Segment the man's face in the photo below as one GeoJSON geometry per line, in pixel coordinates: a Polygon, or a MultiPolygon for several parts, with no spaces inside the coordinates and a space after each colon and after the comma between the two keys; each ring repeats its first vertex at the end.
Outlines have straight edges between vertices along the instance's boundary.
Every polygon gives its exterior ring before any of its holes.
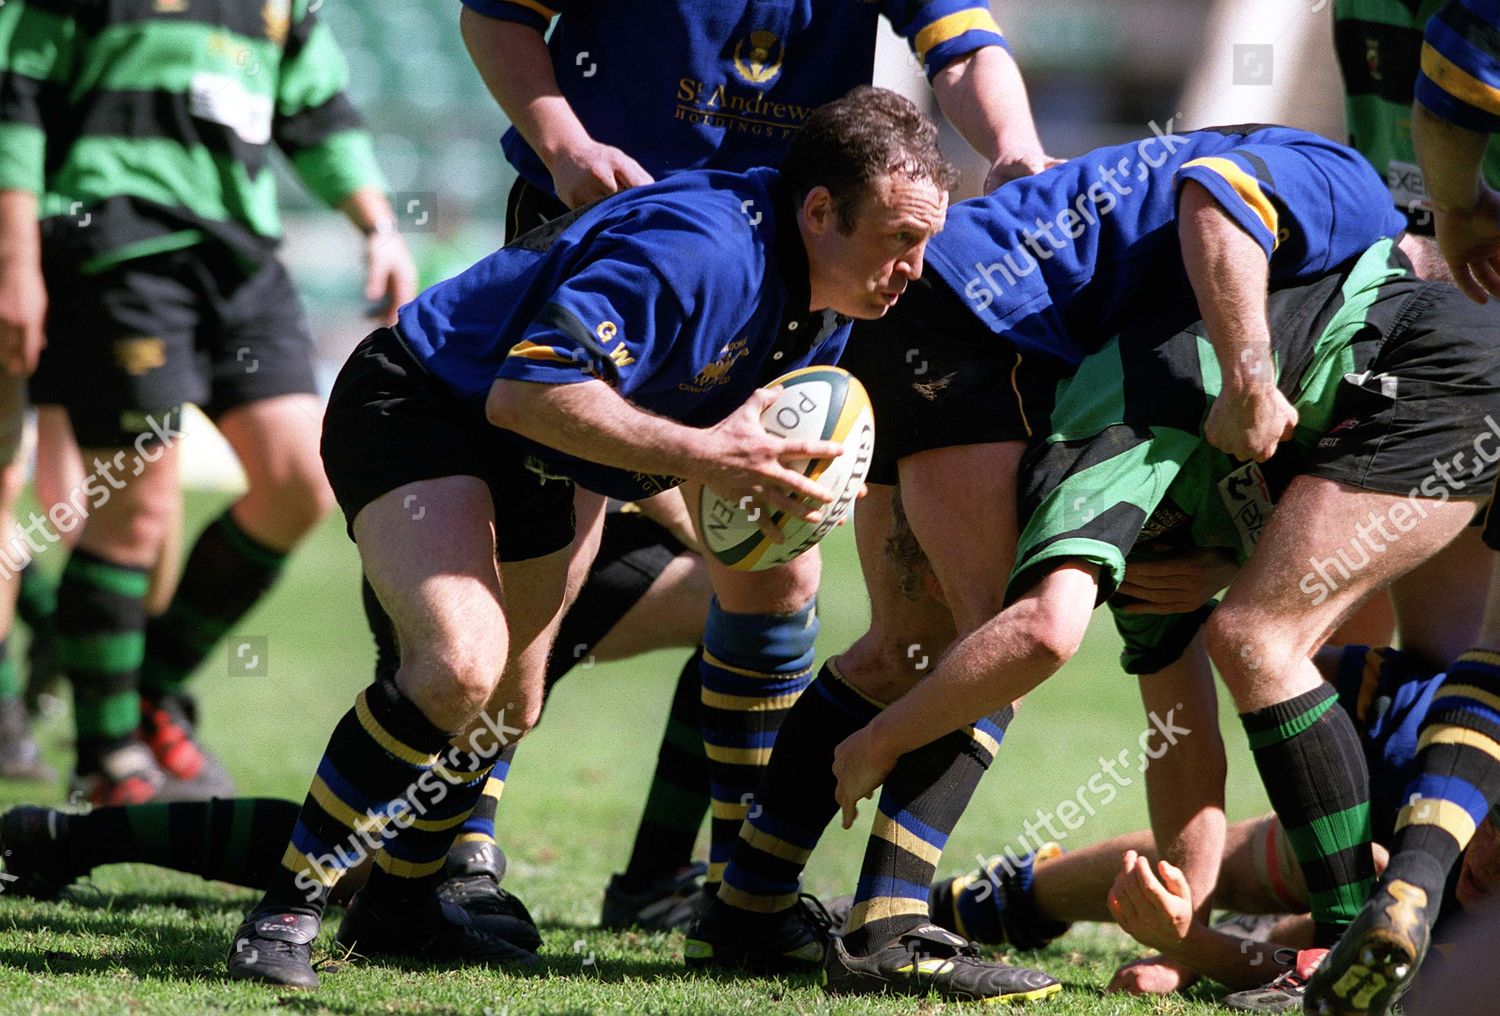
{"type": "Polygon", "coordinates": [[[947,211],[947,193],[931,181],[896,175],[876,178],[856,207],[853,230],[843,231],[830,194],[825,188],[815,188],[803,204],[803,233],[809,256],[813,309],[829,308],[852,318],[873,319],[883,316],[911,281],[921,276],[927,241],[942,229],[947,211]]]}
{"type": "Polygon", "coordinates": [[[1488,817],[1480,824],[1463,855],[1461,873],[1456,886],[1455,895],[1465,910],[1472,910],[1484,898],[1500,889],[1500,833],[1492,817],[1488,817]]]}

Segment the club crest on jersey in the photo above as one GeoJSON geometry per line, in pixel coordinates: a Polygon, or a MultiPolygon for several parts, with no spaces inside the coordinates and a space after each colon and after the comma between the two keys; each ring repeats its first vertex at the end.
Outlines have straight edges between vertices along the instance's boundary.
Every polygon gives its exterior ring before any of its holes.
{"type": "Polygon", "coordinates": [[[680,384],[679,389],[685,391],[699,393],[727,383],[730,379],[730,373],[734,365],[741,359],[749,355],[748,346],[748,336],[725,344],[716,360],[702,368],[691,381],[680,384]]]}
{"type": "Polygon", "coordinates": [[[267,0],[261,13],[267,38],[278,45],[284,44],[289,31],[291,16],[291,0],[267,0]]]}
{"type": "Polygon", "coordinates": [[[774,33],[759,29],[737,43],[734,52],[733,65],[737,74],[747,83],[758,86],[767,86],[779,75],[785,55],[785,47],[774,33]]]}

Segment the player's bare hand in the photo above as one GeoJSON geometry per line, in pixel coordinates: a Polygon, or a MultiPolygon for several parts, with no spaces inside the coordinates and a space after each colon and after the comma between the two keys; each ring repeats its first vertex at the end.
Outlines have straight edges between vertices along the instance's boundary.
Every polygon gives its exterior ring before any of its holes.
{"type": "Polygon", "coordinates": [[[1122,867],[1108,895],[1109,910],[1124,931],[1148,947],[1167,952],[1180,945],[1188,935],[1193,923],[1192,893],[1182,871],[1164,860],[1158,861],[1156,873],[1146,858],[1131,849],[1122,858],[1122,867]]]}
{"type": "Polygon", "coordinates": [[[1136,995],[1159,994],[1169,994],[1186,989],[1198,979],[1195,973],[1163,956],[1157,955],[1140,958],[1123,965],[1115,971],[1105,991],[1136,995]]]}
{"type": "Polygon", "coordinates": [[[1041,149],[1036,149],[1002,154],[991,166],[984,183],[984,192],[987,193],[1004,184],[1013,180],[1036,174],[1066,161],[1046,155],[1041,149]]]}
{"type": "Polygon", "coordinates": [[[1453,281],[1471,300],[1483,304],[1491,296],[1500,298],[1500,193],[1486,186],[1473,208],[1466,211],[1445,211],[1434,208],[1434,226],[1439,250],[1452,273],[1453,281]]]}
{"type": "MultiPolygon", "coordinates": [[[[833,458],[843,453],[842,445],[826,441],[787,440],[767,432],[760,422],[760,413],[780,396],[781,389],[761,389],[724,421],[707,430],[700,467],[694,477],[728,498],[748,498],[766,508],[787,513],[814,523],[822,521],[820,507],[834,500],[830,489],[804,476],[801,470],[809,459],[833,458]]],[[[758,521],[763,531],[780,541],[768,517],[758,521]]]]}
{"type": "Polygon", "coordinates": [[[377,319],[387,327],[396,324],[398,309],[417,295],[417,270],[404,240],[395,230],[369,234],[365,244],[366,278],[364,297],[370,308],[366,316],[377,319]]]}
{"type": "Polygon", "coordinates": [[[590,141],[577,148],[560,153],[547,162],[557,196],[571,209],[625,189],[652,183],[654,178],[635,160],[618,148],[590,141]]]}
{"type": "Polygon", "coordinates": [[[0,260],[0,369],[13,376],[28,376],[35,371],[39,355],[45,343],[44,328],[47,304],[47,296],[40,267],[35,264],[15,264],[0,260]]]}
{"type": "Polygon", "coordinates": [[[842,826],[846,829],[851,828],[858,815],[857,802],[873,795],[889,775],[897,760],[881,751],[879,744],[870,727],[866,726],[841,742],[835,749],[832,769],[837,781],[835,795],[842,812],[842,826]]]}
{"type": "Polygon", "coordinates": [[[1217,549],[1194,549],[1159,559],[1130,561],[1117,593],[1137,601],[1123,606],[1125,612],[1147,614],[1180,614],[1195,610],[1228,585],[1238,572],[1238,566],[1227,552],[1217,549]]]}
{"type": "Polygon", "coordinates": [[[1268,374],[1266,382],[1231,387],[1228,383],[1210,409],[1205,428],[1205,436],[1213,446],[1238,459],[1264,462],[1274,454],[1279,443],[1291,438],[1298,419],[1297,411],[1275,386],[1273,377],[1268,374]]]}

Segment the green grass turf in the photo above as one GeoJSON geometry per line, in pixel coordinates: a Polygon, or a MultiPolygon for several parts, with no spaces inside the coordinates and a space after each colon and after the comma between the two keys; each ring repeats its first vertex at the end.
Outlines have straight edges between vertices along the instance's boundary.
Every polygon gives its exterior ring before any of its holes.
{"type": "MultiPolygon", "coordinates": [[[[320,991],[302,994],[225,981],[221,974],[229,937],[254,893],[138,865],[106,868],[68,902],[42,904],[0,895],[0,1012],[580,1013],[585,1012],[695,1013],[952,1012],[962,1008],[924,1000],[830,1000],[812,982],[684,976],[681,935],[612,934],[593,930],[604,882],[627,858],[682,651],[576,671],[562,684],[540,728],[523,745],[501,808],[502,843],[511,861],[506,885],[525,899],[544,927],[543,972],[520,977],[484,970],[426,970],[360,963],[325,973],[320,991]]],[[[356,556],[337,521],[328,522],[293,561],[281,586],[236,632],[268,639],[269,676],[231,678],[227,651],[213,657],[194,682],[203,704],[205,741],[225,758],[243,793],[301,798],[333,725],[369,676],[372,655],[356,593],[356,556]]],[[[951,838],[940,872],[956,874],[1017,839],[1027,816],[1075,795],[1106,756],[1134,746],[1145,723],[1134,683],[1117,669],[1115,636],[1101,613],[1079,658],[1029,699],[971,808],[951,838]]],[[[1101,994],[1114,966],[1142,953],[1115,929],[1087,924],[1025,961],[1061,978],[1067,990],[1035,1010],[1059,1014],[1210,1013],[1218,992],[1200,987],[1185,998],[1139,1000],[1101,994]]],[[[847,529],[827,541],[820,658],[841,649],[863,630],[867,610],[847,529]]],[[[807,889],[828,896],[852,892],[868,826],[862,820],[853,831],[829,830],[808,872],[807,889]]],[[[1147,824],[1139,778],[1063,843],[1076,847],[1147,824]]],[[[1236,726],[1228,726],[1231,819],[1265,811],[1263,795],[1236,726]]],[[[39,730],[49,756],[61,771],[68,764],[68,722],[54,717],[39,730]]],[[[59,801],[62,789],[0,782],[0,802],[59,801]]],[[[189,507],[193,531],[218,509],[214,498],[194,496],[189,507]]],[[[326,957],[331,927],[320,942],[326,957]]]]}

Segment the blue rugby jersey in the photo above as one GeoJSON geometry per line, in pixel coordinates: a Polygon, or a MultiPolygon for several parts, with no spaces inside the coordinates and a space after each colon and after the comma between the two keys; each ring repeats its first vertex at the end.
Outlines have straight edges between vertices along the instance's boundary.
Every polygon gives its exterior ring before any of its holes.
{"type": "Polygon", "coordinates": [[[1334,682],[1342,705],[1359,729],[1370,774],[1372,827],[1377,841],[1389,844],[1400,810],[1406,805],[1406,791],[1415,772],[1420,730],[1440,690],[1446,674],[1434,674],[1411,663],[1397,650],[1347,647],[1341,657],[1334,682]]]}
{"type": "MultiPolygon", "coordinates": [[[[646,410],[697,427],[718,423],[769,379],[799,367],[836,362],[848,337],[849,321],[827,310],[810,313],[808,264],[791,203],[780,194],[778,171],[762,168],[742,174],[702,170],[620,193],[522,236],[463,272],[426,290],[399,311],[399,332],[408,350],[440,384],[482,416],[486,395],[498,377],[554,385],[604,378],[624,397],[646,410]]],[[[647,476],[583,461],[516,436],[548,469],[609,496],[633,501],[671,486],[676,478],[647,476]]]]}
{"type": "Polygon", "coordinates": [[[1189,178],[1207,187],[1224,209],[1259,242],[1268,257],[1273,280],[1319,274],[1352,259],[1382,237],[1397,236],[1406,220],[1391,207],[1385,183],[1355,150],[1303,131],[1274,126],[1246,125],[1176,134],[1160,133],[1144,140],[1096,150],[1040,174],[1012,181],[985,195],[952,205],[944,230],[927,245],[926,266],[958,293],[981,320],[1025,351],[1041,353],[1074,365],[1118,332],[1131,313],[1190,293],[1177,230],[1177,192],[1189,178]]]}
{"type": "MultiPolygon", "coordinates": [[[[985,46],[1006,44],[986,5],[975,0],[630,0],[461,0],[477,13],[542,29],[558,17],[549,45],[560,90],[593,138],[626,151],[655,177],[702,167],[735,171],[780,163],[793,134],[814,108],[872,80],[877,28],[882,12],[905,38],[930,77],[953,61],[985,46]]],[[[551,178],[538,156],[512,127],[502,140],[506,157],[526,180],[551,193],[551,178]]]]}
{"type": "Polygon", "coordinates": [[[1500,132],[1500,0],[1452,0],[1436,12],[1426,25],[1415,92],[1416,99],[1435,114],[1461,127],[1485,134],[1500,132]]]}

